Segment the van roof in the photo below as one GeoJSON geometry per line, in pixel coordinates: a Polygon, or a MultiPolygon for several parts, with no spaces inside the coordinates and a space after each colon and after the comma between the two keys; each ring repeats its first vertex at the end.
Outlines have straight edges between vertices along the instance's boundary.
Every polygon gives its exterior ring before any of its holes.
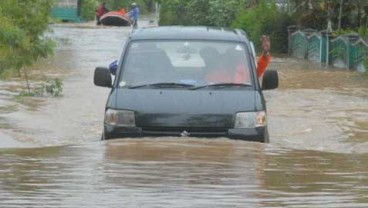
{"type": "Polygon", "coordinates": [[[231,41],[242,42],[249,43],[248,37],[245,31],[239,29],[235,29],[220,27],[194,26],[161,26],[157,27],[152,27],[140,28],[133,30],[129,37],[132,40],[208,40],[231,41]]]}

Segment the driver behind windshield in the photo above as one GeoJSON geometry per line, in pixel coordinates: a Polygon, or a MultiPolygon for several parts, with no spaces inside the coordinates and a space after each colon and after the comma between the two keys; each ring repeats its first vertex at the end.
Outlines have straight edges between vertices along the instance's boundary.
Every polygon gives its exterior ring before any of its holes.
{"type": "MultiPolygon", "coordinates": [[[[210,83],[226,83],[245,84],[249,84],[250,82],[249,66],[246,59],[244,48],[238,45],[234,48],[229,48],[225,54],[221,55],[215,48],[208,46],[200,50],[200,54],[206,66],[206,71],[205,80],[210,83]]],[[[269,52],[270,46],[270,42],[268,36],[261,36],[262,46],[263,52],[258,59],[257,68],[257,75],[259,79],[262,76],[266,69],[271,59],[269,52]]]]}
{"type": "Polygon", "coordinates": [[[235,48],[233,47],[229,48],[225,53],[221,55],[214,47],[208,46],[200,50],[200,54],[205,64],[205,69],[206,73],[204,78],[206,82],[213,84],[214,83],[230,83],[243,84],[250,83],[248,66],[246,68],[247,61],[246,61],[244,49],[238,44],[235,48]]]}

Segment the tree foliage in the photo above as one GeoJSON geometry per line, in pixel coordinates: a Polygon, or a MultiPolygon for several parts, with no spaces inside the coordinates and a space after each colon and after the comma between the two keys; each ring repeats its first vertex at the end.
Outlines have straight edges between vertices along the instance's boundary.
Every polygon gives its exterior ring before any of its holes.
{"type": "Polygon", "coordinates": [[[0,14],[1,12],[0,20],[1,24],[0,29],[0,73],[3,73],[5,69],[14,69],[19,70],[24,66],[28,66],[35,62],[39,57],[45,57],[51,53],[53,48],[53,42],[42,35],[48,30],[48,24],[50,16],[50,11],[52,4],[52,0],[0,0],[0,14]]]}
{"type": "Polygon", "coordinates": [[[185,0],[187,1],[179,0],[161,0],[160,19],[160,25],[197,25],[220,26],[230,26],[232,21],[239,10],[245,6],[248,0],[185,0]]]}
{"type": "Polygon", "coordinates": [[[340,5],[341,0],[286,0],[282,1],[278,0],[181,0],[159,0],[161,6],[160,15],[160,25],[196,25],[219,26],[227,27],[228,26],[241,28],[247,31],[255,43],[259,43],[258,39],[261,34],[270,35],[272,43],[272,50],[279,52],[286,52],[288,40],[287,26],[297,24],[302,27],[320,30],[327,29],[328,19],[331,19],[333,29],[337,29],[340,18],[340,7],[341,9],[341,29],[351,29],[359,32],[363,37],[368,35],[367,29],[368,23],[368,0],[343,0],[343,5],[340,5]]]}
{"type": "Polygon", "coordinates": [[[368,1],[366,0],[300,0],[289,0],[290,5],[288,6],[289,10],[288,9],[289,14],[293,16],[297,21],[299,25],[306,27],[312,27],[316,29],[327,29],[327,21],[330,17],[334,31],[339,28],[339,21],[342,29],[366,27],[367,22],[368,8],[368,1]]]}
{"type": "Polygon", "coordinates": [[[237,16],[233,22],[232,27],[240,28],[246,31],[254,42],[257,48],[260,49],[260,41],[258,41],[261,35],[269,35],[271,40],[272,46],[272,50],[276,52],[283,53],[287,52],[288,40],[287,26],[294,24],[294,22],[289,15],[279,12],[274,4],[268,4],[264,1],[259,1],[257,5],[251,8],[241,11],[237,16]]]}
{"type": "Polygon", "coordinates": [[[240,28],[248,32],[251,38],[259,48],[260,44],[259,37],[263,34],[269,35],[271,38],[273,50],[279,52],[287,52],[287,26],[294,23],[288,14],[280,12],[275,6],[275,2],[262,0],[255,1],[245,0],[189,0],[185,1],[177,0],[161,0],[160,21],[160,25],[203,25],[210,26],[233,27],[240,28]]]}
{"type": "Polygon", "coordinates": [[[81,16],[83,20],[94,20],[95,18],[95,10],[98,5],[99,0],[84,0],[82,1],[81,12],[81,16]]]}

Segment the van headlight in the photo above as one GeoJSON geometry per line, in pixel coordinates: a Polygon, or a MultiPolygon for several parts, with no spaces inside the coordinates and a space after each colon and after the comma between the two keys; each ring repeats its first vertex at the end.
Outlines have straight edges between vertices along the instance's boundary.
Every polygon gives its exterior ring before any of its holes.
{"type": "Polygon", "coordinates": [[[264,111],[260,111],[258,112],[245,112],[237,113],[236,116],[234,128],[248,128],[263,127],[267,125],[266,114],[266,112],[264,111]]]}
{"type": "Polygon", "coordinates": [[[112,126],[130,127],[134,127],[135,125],[135,114],[133,111],[121,110],[108,109],[105,113],[105,121],[104,119],[105,124],[114,125],[112,126]]]}

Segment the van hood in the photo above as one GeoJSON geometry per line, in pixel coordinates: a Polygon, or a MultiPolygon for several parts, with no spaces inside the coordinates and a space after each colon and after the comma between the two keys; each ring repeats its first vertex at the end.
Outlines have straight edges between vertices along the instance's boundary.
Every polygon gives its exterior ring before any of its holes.
{"type": "Polygon", "coordinates": [[[261,107],[261,96],[257,91],[249,90],[215,90],[211,91],[205,90],[188,90],[166,89],[131,89],[120,88],[113,90],[110,98],[113,98],[111,104],[115,104],[115,106],[107,106],[115,109],[128,110],[134,111],[136,116],[136,125],[139,127],[151,126],[152,127],[158,126],[177,127],[224,127],[229,128],[233,127],[235,118],[235,112],[241,112],[261,110],[264,109],[256,109],[261,107]]]}

